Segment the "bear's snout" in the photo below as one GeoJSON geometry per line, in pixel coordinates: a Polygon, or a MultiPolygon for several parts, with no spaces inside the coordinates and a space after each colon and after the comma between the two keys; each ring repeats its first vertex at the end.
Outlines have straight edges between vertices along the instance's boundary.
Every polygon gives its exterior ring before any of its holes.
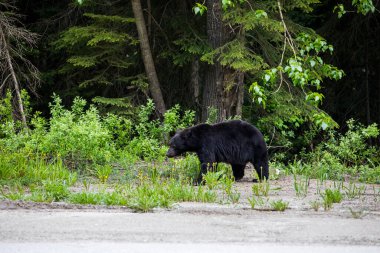
{"type": "Polygon", "coordinates": [[[176,155],[176,151],[171,147],[170,147],[166,154],[167,157],[170,158],[177,156],[176,155]]]}

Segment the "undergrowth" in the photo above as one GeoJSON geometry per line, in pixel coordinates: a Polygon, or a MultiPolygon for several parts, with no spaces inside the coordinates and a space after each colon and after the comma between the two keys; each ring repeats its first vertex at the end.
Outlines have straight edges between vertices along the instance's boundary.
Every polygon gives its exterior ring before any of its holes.
{"type": "MultiPolygon", "coordinates": [[[[153,102],[149,100],[146,105],[140,107],[137,114],[129,117],[112,114],[101,114],[94,105],[88,104],[84,99],[75,98],[70,109],[65,108],[59,96],[54,96],[50,108],[51,115],[49,119],[44,118],[38,113],[29,116],[29,129],[23,128],[19,122],[13,119],[10,93],[0,101],[0,198],[4,199],[43,202],[63,201],[78,204],[122,205],[138,211],[146,212],[156,207],[169,208],[175,203],[185,201],[229,203],[236,204],[240,199],[240,194],[235,188],[230,165],[220,164],[203,176],[203,185],[195,186],[200,172],[200,165],[196,155],[191,154],[175,159],[165,160],[166,142],[176,130],[190,126],[194,123],[194,112],[181,110],[179,106],[175,106],[167,111],[161,120],[154,118],[155,108],[153,102]]],[[[300,197],[307,196],[310,179],[349,181],[349,185],[344,187],[344,197],[355,198],[366,190],[361,186],[357,186],[355,182],[380,183],[380,165],[379,150],[368,144],[368,139],[379,136],[379,130],[375,124],[365,127],[352,121],[348,121],[349,130],[343,135],[331,132],[326,140],[308,152],[302,152],[294,161],[286,163],[271,162],[279,172],[270,178],[276,180],[283,174],[293,174],[295,193],[300,197]]],[[[285,210],[289,204],[283,201],[269,202],[269,181],[252,185],[252,198],[248,198],[252,208],[262,207],[272,210],[285,210]]],[[[329,210],[338,193],[326,191],[322,195],[324,208],[329,210]]],[[[320,206],[315,204],[316,211],[320,206]]]]}

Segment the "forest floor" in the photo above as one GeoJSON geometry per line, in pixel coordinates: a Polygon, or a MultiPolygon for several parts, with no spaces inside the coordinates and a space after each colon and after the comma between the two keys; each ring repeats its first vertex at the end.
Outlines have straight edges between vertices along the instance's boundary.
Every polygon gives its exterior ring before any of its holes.
{"type": "Polygon", "coordinates": [[[268,252],[357,252],[380,252],[380,185],[366,185],[365,192],[359,197],[352,200],[345,199],[340,203],[335,203],[332,208],[326,211],[321,206],[317,212],[309,204],[319,198],[317,181],[311,180],[306,197],[296,197],[292,177],[283,177],[278,180],[270,181],[269,200],[283,200],[289,203],[289,208],[282,212],[263,209],[252,210],[247,198],[252,196],[252,183],[248,177],[235,184],[236,189],[241,193],[239,204],[181,203],[176,204],[169,210],[159,208],[147,213],[137,213],[127,208],[70,204],[64,203],[38,203],[6,200],[0,201],[0,252],[7,252],[88,252],[246,252],[254,250],[264,250],[268,252]]]}

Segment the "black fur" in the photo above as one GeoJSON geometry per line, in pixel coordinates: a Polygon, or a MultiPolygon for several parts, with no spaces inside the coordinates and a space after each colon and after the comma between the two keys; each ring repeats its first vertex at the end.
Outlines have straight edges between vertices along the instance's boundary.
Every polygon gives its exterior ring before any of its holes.
{"type": "Polygon", "coordinates": [[[233,174],[236,180],[241,179],[244,175],[244,170],[245,166],[249,161],[253,164],[255,169],[259,176],[260,180],[264,179],[268,179],[269,175],[267,147],[262,134],[257,128],[246,122],[239,120],[234,120],[212,125],[204,124],[200,124],[183,130],[177,133],[171,139],[169,143],[170,148],[167,153],[167,157],[174,157],[186,152],[196,152],[201,163],[201,176],[206,173],[208,168],[214,163],[224,162],[232,165],[233,174]]]}

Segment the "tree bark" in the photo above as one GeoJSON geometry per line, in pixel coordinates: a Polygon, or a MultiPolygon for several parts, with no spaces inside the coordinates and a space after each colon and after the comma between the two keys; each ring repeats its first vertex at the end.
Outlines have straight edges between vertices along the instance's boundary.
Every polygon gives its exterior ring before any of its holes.
{"type": "MultiPolygon", "coordinates": [[[[205,79],[205,83],[203,88],[202,105],[202,121],[206,121],[210,115],[210,110],[216,110],[217,114],[216,122],[224,120],[223,115],[223,68],[219,62],[215,61],[214,65],[209,65],[206,74],[205,79]]],[[[207,31],[208,41],[213,50],[223,45],[224,41],[224,29],[222,19],[222,8],[220,0],[207,0],[207,31]]]]}
{"type": "Polygon", "coordinates": [[[371,119],[370,102],[370,97],[369,78],[369,66],[368,61],[369,63],[368,54],[368,40],[366,40],[365,51],[365,83],[366,101],[366,115],[367,125],[370,125],[371,123],[371,119]]]}
{"type": "Polygon", "coordinates": [[[199,87],[200,87],[199,80],[199,59],[197,58],[195,58],[192,63],[191,68],[191,78],[190,85],[193,93],[194,101],[198,106],[199,103],[199,96],[200,92],[199,87]]]}
{"type": "Polygon", "coordinates": [[[241,119],[242,115],[242,111],[244,99],[244,73],[241,73],[241,72],[236,75],[238,75],[237,80],[238,78],[237,85],[237,94],[236,111],[236,115],[240,117],[241,119]]]}
{"type": "Polygon", "coordinates": [[[140,0],[131,0],[132,4],[132,7],[134,15],[137,28],[141,51],[146,73],[148,78],[149,84],[149,89],[157,109],[160,114],[165,114],[166,108],[163,98],[159,81],[157,75],[152,55],[149,42],[147,31],[144,18],[140,0]]]}
{"type": "Polygon", "coordinates": [[[22,100],[20,88],[13,66],[11,56],[9,52],[7,41],[4,31],[2,26],[0,26],[0,36],[2,41],[0,42],[3,44],[2,49],[4,50],[4,54],[7,62],[8,68],[10,72],[12,79],[16,95],[17,103],[18,103],[18,107],[22,122],[24,127],[27,128],[27,124],[26,117],[22,100]]]}

